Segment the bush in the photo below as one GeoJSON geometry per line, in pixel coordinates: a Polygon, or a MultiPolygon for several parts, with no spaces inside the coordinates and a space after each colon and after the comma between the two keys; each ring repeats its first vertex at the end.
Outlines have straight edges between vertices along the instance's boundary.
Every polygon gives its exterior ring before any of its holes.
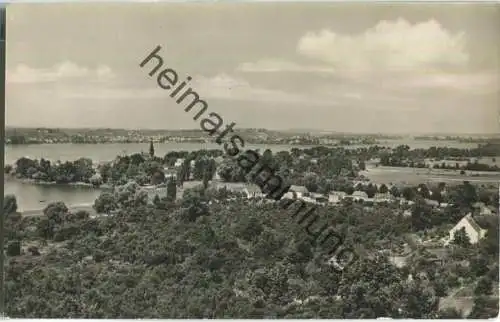
{"type": "Polygon", "coordinates": [[[9,243],[7,247],[7,255],[10,256],[17,256],[21,255],[21,245],[20,241],[13,241],[9,243]]]}
{"type": "Polygon", "coordinates": [[[98,213],[104,213],[108,214],[112,211],[116,210],[117,208],[117,204],[113,194],[106,192],[102,192],[99,196],[95,201],[93,207],[98,213]]]}
{"type": "Polygon", "coordinates": [[[70,239],[79,233],[79,227],[76,225],[71,225],[67,224],[59,228],[55,231],[54,237],[54,241],[58,242],[70,239]]]}
{"type": "Polygon", "coordinates": [[[4,203],[3,210],[5,215],[9,214],[14,213],[16,212],[18,207],[17,204],[17,200],[15,196],[13,195],[7,195],[5,196],[4,197],[4,203]]]}
{"type": "Polygon", "coordinates": [[[31,246],[26,250],[32,254],[30,255],[37,256],[41,255],[38,248],[35,246],[31,246]]]}
{"type": "Polygon", "coordinates": [[[84,220],[89,218],[90,216],[89,212],[84,210],[78,210],[74,215],[76,219],[80,220],[84,220]]]}

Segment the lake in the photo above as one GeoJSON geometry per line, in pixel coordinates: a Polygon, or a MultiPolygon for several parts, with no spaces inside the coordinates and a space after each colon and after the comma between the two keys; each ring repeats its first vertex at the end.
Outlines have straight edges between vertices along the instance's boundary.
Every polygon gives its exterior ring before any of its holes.
{"type": "MultiPolygon", "coordinates": [[[[82,157],[86,157],[90,158],[94,161],[106,161],[114,159],[118,154],[129,154],[149,151],[149,143],[110,143],[108,144],[50,144],[28,145],[14,145],[5,146],[5,161],[7,165],[13,163],[18,159],[22,157],[39,158],[43,158],[51,160],[68,160],[72,161],[82,157]]],[[[476,148],[478,145],[474,143],[464,143],[453,141],[438,141],[390,140],[383,140],[379,145],[394,147],[405,144],[409,145],[412,148],[428,148],[432,146],[443,147],[468,148],[476,148]]],[[[171,151],[194,151],[202,149],[221,149],[221,146],[215,143],[208,143],[204,144],[196,143],[184,143],[168,142],[166,143],[155,143],[155,151],[157,156],[162,156],[171,151]]],[[[274,152],[290,150],[292,148],[307,148],[311,146],[289,145],[267,145],[252,144],[244,146],[245,148],[260,149],[261,152],[268,148],[274,152]]],[[[354,148],[361,147],[361,145],[346,146],[346,148],[354,148]]]]}
{"type": "MultiPolygon", "coordinates": [[[[75,160],[81,157],[87,157],[95,161],[106,161],[114,159],[118,154],[129,154],[149,151],[149,143],[133,143],[127,144],[112,143],[108,144],[50,144],[5,146],[5,164],[11,164],[21,157],[42,158],[53,160],[75,160]]],[[[4,181],[5,194],[11,193],[17,196],[19,209],[23,211],[44,208],[49,201],[62,201],[69,205],[78,205],[92,203],[101,191],[96,189],[67,186],[53,186],[26,184],[13,181],[4,181]]],[[[418,141],[389,140],[379,143],[381,145],[394,147],[405,143],[412,148],[427,148],[431,146],[445,146],[461,148],[475,148],[478,144],[462,143],[451,141],[418,141]]],[[[220,149],[221,147],[215,143],[204,144],[196,143],[179,143],[170,142],[166,143],[155,143],[156,154],[162,156],[171,151],[193,151],[201,149],[220,149]]],[[[294,148],[303,148],[307,146],[289,145],[249,145],[244,148],[260,149],[261,152],[268,148],[275,152],[287,150],[294,148]]],[[[358,146],[350,146],[354,148],[358,146]]]]}
{"type": "Polygon", "coordinates": [[[51,202],[62,201],[67,205],[73,205],[72,206],[93,204],[94,201],[100,193],[99,189],[79,187],[59,185],[39,185],[23,183],[16,181],[10,180],[8,181],[4,181],[4,194],[14,194],[17,199],[19,211],[27,211],[31,210],[42,209],[51,202]]]}

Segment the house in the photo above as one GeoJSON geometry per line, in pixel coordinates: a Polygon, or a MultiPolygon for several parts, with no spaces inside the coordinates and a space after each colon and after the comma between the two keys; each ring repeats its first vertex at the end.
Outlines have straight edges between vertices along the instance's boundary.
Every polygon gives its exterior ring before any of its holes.
{"type": "Polygon", "coordinates": [[[164,172],[166,180],[167,179],[176,179],[177,175],[177,172],[173,169],[168,168],[164,168],[164,172]]]}
{"type": "Polygon", "coordinates": [[[354,193],[352,195],[352,199],[355,201],[370,201],[370,197],[369,199],[368,196],[366,192],[360,191],[354,191],[354,193]]]}
{"type": "MultiPolygon", "coordinates": [[[[309,195],[310,199],[312,199],[314,200],[309,202],[320,203],[327,202],[328,200],[328,199],[324,194],[318,193],[310,193],[309,195]]],[[[308,201],[306,200],[303,198],[304,201],[308,201]]]]}
{"type": "Polygon", "coordinates": [[[254,184],[249,184],[243,190],[247,197],[247,199],[260,198],[266,197],[265,196],[265,195],[260,187],[254,184]]]}
{"type": "Polygon", "coordinates": [[[391,202],[395,200],[393,196],[389,193],[376,193],[373,199],[373,202],[377,203],[386,202],[391,202]]]}
{"type": "Polygon", "coordinates": [[[400,205],[410,205],[410,206],[414,204],[415,204],[415,202],[411,200],[407,200],[404,198],[400,198],[400,205]]]}
{"type": "Polygon", "coordinates": [[[449,244],[454,238],[455,233],[463,228],[468,236],[471,244],[475,244],[481,239],[485,237],[487,230],[480,227],[478,223],[474,219],[471,213],[469,213],[458,222],[456,226],[451,229],[449,233],[449,237],[445,244],[449,244]]]}
{"type": "Polygon", "coordinates": [[[175,167],[181,167],[183,165],[184,161],[184,159],[182,158],[178,158],[175,163],[174,166],[175,167]]]}
{"type": "Polygon", "coordinates": [[[486,207],[481,207],[481,208],[479,212],[480,215],[489,215],[493,214],[493,212],[489,207],[485,206],[486,207]]]}
{"type": "Polygon", "coordinates": [[[436,207],[435,208],[439,207],[440,203],[438,201],[429,199],[424,199],[424,202],[428,205],[432,207],[436,207]]]}
{"type": "Polygon", "coordinates": [[[148,196],[148,201],[149,203],[153,203],[153,201],[156,195],[161,199],[166,197],[167,195],[167,188],[165,187],[145,186],[141,188],[143,189],[142,190],[146,192],[148,196]]]}
{"type": "Polygon", "coordinates": [[[300,199],[309,193],[308,189],[304,186],[303,186],[291,185],[288,191],[293,193],[294,198],[299,199],[300,199]]]}
{"type": "Polygon", "coordinates": [[[346,193],[342,191],[334,191],[330,193],[328,197],[328,202],[337,204],[338,203],[345,197],[347,196],[347,193],[346,193]]]}

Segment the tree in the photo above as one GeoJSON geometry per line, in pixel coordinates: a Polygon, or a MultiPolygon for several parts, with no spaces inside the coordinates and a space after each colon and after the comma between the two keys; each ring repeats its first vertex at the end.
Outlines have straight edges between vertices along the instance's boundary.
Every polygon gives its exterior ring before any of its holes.
{"type": "Polygon", "coordinates": [[[366,166],[365,162],[361,160],[362,161],[359,161],[358,165],[360,170],[362,171],[366,170],[366,166]]]}
{"type": "Polygon", "coordinates": [[[7,250],[6,252],[8,256],[17,256],[21,255],[21,245],[20,241],[16,240],[11,242],[7,245],[7,250]]]}
{"type": "Polygon", "coordinates": [[[458,245],[462,247],[466,247],[470,246],[470,239],[467,233],[466,232],[464,227],[463,227],[459,230],[455,231],[453,241],[452,239],[452,243],[458,245]]]}
{"type": "Polygon", "coordinates": [[[37,169],[36,168],[37,165],[35,161],[25,157],[22,157],[16,161],[16,173],[22,176],[23,177],[27,177],[27,173],[28,169],[33,168],[37,169]]]}
{"type": "Polygon", "coordinates": [[[314,173],[310,173],[306,175],[304,179],[304,185],[310,193],[311,192],[317,192],[318,188],[318,180],[319,180],[318,176],[314,173]]]}
{"type": "Polygon", "coordinates": [[[4,197],[4,203],[3,208],[4,215],[7,215],[16,212],[18,207],[17,204],[17,200],[15,196],[15,195],[10,194],[5,196],[4,197]]]}
{"type": "Polygon", "coordinates": [[[163,206],[160,198],[158,195],[159,194],[156,194],[153,199],[153,203],[157,208],[161,208],[163,206]]]}
{"type": "MultiPolygon", "coordinates": [[[[130,155],[130,164],[137,166],[145,162],[145,160],[144,156],[140,153],[137,153],[130,155]]],[[[153,148],[153,153],[154,151],[154,146],[153,148]]],[[[150,148],[151,150],[151,145],[150,148]]]]}
{"type": "Polygon", "coordinates": [[[387,193],[388,191],[388,187],[384,184],[382,184],[379,189],[379,192],[383,194],[387,193]]]}
{"type": "Polygon", "coordinates": [[[472,311],[467,318],[472,319],[472,318],[477,319],[487,319],[497,317],[499,313],[499,304],[498,297],[494,298],[490,298],[485,296],[477,296],[474,300],[474,306],[472,311]]]}
{"type": "Polygon", "coordinates": [[[94,208],[96,212],[101,213],[109,214],[110,213],[118,208],[118,206],[114,197],[112,193],[106,192],[101,192],[101,193],[98,197],[94,202],[93,208],[94,208]]]}
{"type": "Polygon", "coordinates": [[[412,207],[412,212],[411,219],[412,227],[415,231],[419,231],[424,229],[429,228],[431,222],[430,219],[432,210],[430,206],[426,204],[423,198],[420,197],[416,199],[415,203],[412,207]]]}
{"type": "Polygon", "coordinates": [[[407,200],[413,200],[415,197],[415,192],[412,188],[408,187],[405,187],[402,192],[402,196],[407,200]]]}
{"type": "Polygon", "coordinates": [[[273,155],[271,150],[270,149],[266,149],[262,155],[262,156],[260,159],[260,163],[263,165],[272,166],[273,160],[273,155]]]}
{"type": "Polygon", "coordinates": [[[155,154],[155,150],[154,148],[153,141],[150,141],[149,152],[150,157],[153,158],[155,154]]]}
{"type": "Polygon", "coordinates": [[[492,294],[492,281],[489,279],[485,277],[481,277],[483,278],[480,278],[474,290],[474,294],[477,295],[488,295],[492,294]]]}
{"type": "Polygon", "coordinates": [[[477,277],[485,275],[488,271],[488,257],[483,254],[478,254],[470,260],[470,262],[471,272],[477,277]]]}
{"type": "Polygon", "coordinates": [[[424,184],[419,184],[417,190],[418,194],[422,196],[424,198],[429,198],[430,196],[430,191],[426,185],[424,184]]]}
{"type": "Polygon", "coordinates": [[[392,186],[390,190],[391,195],[397,198],[400,197],[400,193],[399,189],[395,186],[392,186]]]}
{"type": "Polygon", "coordinates": [[[151,184],[156,185],[163,183],[165,180],[165,173],[164,175],[163,171],[157,171],[152,175],[151,180],[151,184]]]}
{"type": "Polygon", "coordinates": [[[91,159],[87,158],[81,158],[73,162],[73,167],[74,171],[72,181],[83,182],[89,182],[90,178],[95,174],[95,172],[93,168],[93,163],[91,159]]]}
{"type": "Polygon", "coordinates": [[[378,191],[377,186],[371,183],[369,183],[365,191],[368,196],[368,198],[373,198],[377,192],[378,191]]]}
{"type": "Polygon", "coordinates": [[[168,180],[167,185],[167,200],[171,202],[173,202],[176,200],[177,192],[177,185],[174,179],[172,179],[172,178],[168,180]]]}
{"type": "Polygon", "coordinates": [[[57,224],[61,224],[62,223],[69,212],[69,210],[66,205],[62,202],[53,202],[46,206],[46,207],[43,211],[44,215],[46,216],[49,221],[51,225],[57,224]]]}
{"type": "Polygon", "coordinates": [[[4,173],[7,174],[11,173],[11,172],[13,169],[12,165],[7,164],[7,165],[4,166],[4,173]]]}
{"type": "Polygon", "coordinates": [[[211,174],[210,169],[205,169],[205,171],[203,173],[203,185],[204,189],[207,189],[209,184],[209,182],[211,179],[211,174]]]}
{"type": "Polygon", "coordinates": [[[200,189],[199,187],[194,187],[196,188],[186,189],[183,194],[181,205],[184,209],[184,213],[183,218],[188,221],[192,222],[196,220],[198,217],[209,214],[209,210],[205,198],[204,193],[204,189],[200,189]]]}

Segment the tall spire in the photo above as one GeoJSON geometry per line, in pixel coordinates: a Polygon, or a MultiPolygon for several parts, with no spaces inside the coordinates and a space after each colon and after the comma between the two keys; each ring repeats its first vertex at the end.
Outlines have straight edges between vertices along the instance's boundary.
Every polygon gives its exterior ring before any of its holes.
{"type": "Polygon", "coordinates": [[[154,147],[153,145],[153,141],[151,140],[150,142],[149,153],[151,157],[154,157],[155,153],[154,147]]]}

